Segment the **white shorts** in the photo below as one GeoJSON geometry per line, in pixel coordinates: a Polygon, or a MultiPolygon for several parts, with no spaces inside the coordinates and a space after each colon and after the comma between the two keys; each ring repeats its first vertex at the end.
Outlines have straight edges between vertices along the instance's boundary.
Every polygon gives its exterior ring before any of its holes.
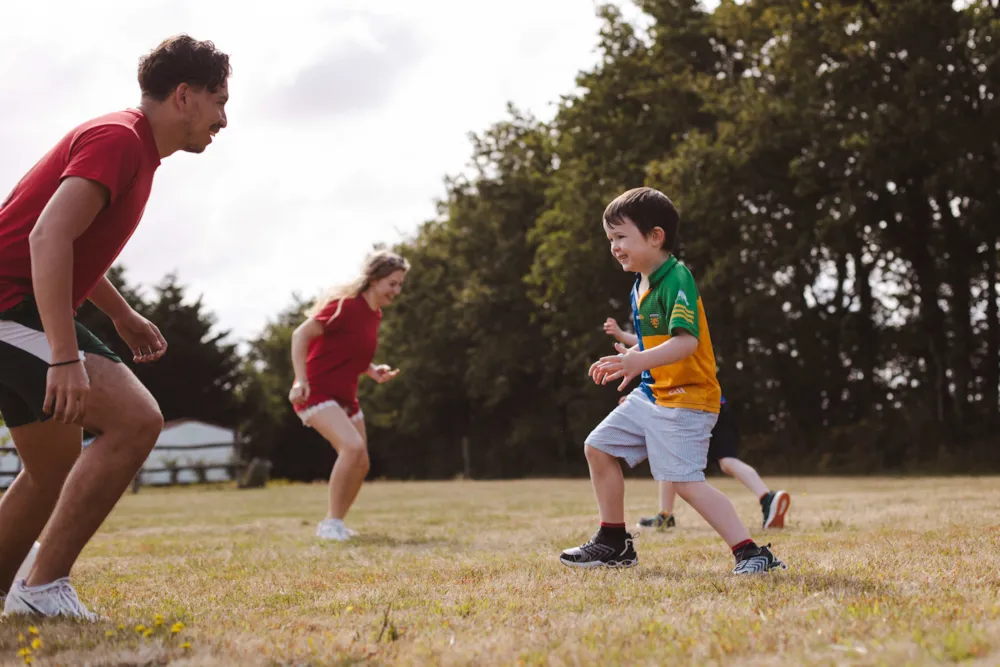
{"type": "MultiPolygon", "coordinates": [[[[340,406],[339,402],[334,400],[329,400],[309,407],[302,411],[297,413],[305,426],[310,426],[309,421],[314,415],[327,408],[334,405],[340,406]]],[[[363,411],[359,410],[348,418],[353,422],[361,422],[364,418],[363,411]]]]}
{"type": "Polygon", "coordinates": [[[590,433],[584,444],[626,461],[631,468],[648,458],[653,478],[660,481],[687,482],[704,481],[708,451],[712,431],[718,418],[716,413],[684,408],[670,408],[657,405],[638,387],[590,433]]]}

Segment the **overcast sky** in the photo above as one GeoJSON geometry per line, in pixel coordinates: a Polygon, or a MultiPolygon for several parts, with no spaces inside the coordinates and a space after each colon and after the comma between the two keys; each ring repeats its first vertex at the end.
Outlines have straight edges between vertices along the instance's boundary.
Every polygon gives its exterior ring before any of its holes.
{"type": "Polygon", "coordinates": [[[229,125],[203,155],[175,154],[161,165],[143,221],[121,258],[131,282],[150,285],[172,270],[240,340],[254,335],[297,293],[310,296],[328,284],[350,278],[373,242],[395,242],[435,215],[434,202],[444,194],[443,177],[463,170],[471,154],[467,135],[503,118],[507,101],[549,119],[561,94],[573,90],[575,73],[595,65],[598,24],[592,0],[509,0],[503,4],[448,0],[290,0],[286,1],[94,0],[87,2],[5,2],[0,30],[0,73],[4,98],[0,113],[0,200],[43,153],[74,125],[96,115],[137,104],[136,59],[170,34],[186,32],[199,39],[210,39],[231,55],[234,73],[230,82],[229,125]]]}

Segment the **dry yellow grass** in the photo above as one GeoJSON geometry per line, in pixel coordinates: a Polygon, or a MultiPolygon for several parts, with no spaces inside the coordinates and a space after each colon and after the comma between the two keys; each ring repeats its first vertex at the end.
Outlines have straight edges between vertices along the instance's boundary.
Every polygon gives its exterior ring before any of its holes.
{"type": "MultiPolygon", "coordinates": [[[[973,659],[986,664],[1000,664],[1000,486],[997,479],[774,479],[794,495],[789,528],[779,533],[752,532],[790,564],[790,570],[752,579],[729,576],[732,560],[725,546],[691,509],[679,502],[679,529],[642,535],[637,542],[640,565],[630,571],[572,571],[558,564],[559,551],[587,539],[596,527],[594,503],[587,480],[367,484],[349,523],[364,533],[350,545],[319,543],[312,534],[325,505],[322,485],[275,485],[265,490],[241,491],[230,488],[151,490],[126,497],[86,551],[73,575],[82,599],[114,620],[97,624],[4,619],[0,624],[0,654],[5,664],[24,664],[18,652],[39,639],[30,655],[36,664],[146,665],[395,664],[419,665],[812,664],[932,664],[973,659]]],[[[652,481],[628,481],[629,523],[654,508],[656,492],[652,481]]],[[[735,501],[742,518],[757,527],[760,513],[754,498],[732,480],[713,480],[735,501]]]]}

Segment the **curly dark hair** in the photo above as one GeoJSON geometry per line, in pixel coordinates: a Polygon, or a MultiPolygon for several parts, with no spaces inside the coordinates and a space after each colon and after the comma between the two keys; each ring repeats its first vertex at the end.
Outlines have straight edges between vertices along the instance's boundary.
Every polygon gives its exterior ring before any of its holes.
{"type": "Polygon", "coordinates": [[[216,49],[213,42],[196,40],[185,34],[181,34],[169,38],[160,43],[157,47],[140,59],[138,69],[138,81],[143,95],[159,101],[165,100],[180,84],[185,83],[196,88],[205,88],[214,93],[226,82],[232,71],[228,55],[216,49]]]}

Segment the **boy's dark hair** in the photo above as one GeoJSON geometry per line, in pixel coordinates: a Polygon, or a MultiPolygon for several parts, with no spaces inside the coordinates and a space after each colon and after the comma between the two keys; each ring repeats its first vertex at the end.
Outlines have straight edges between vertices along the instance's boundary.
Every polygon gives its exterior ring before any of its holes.
{"type": "Polygon", "coordinates": [[[679,213],[670,199],[660,191],[647,187],[640,187],[629,190],[615,198],[607,207],[603,216],[603,222],[611,228],[625,223],[626,219],[631,220],[647,238],[656,226],[664,230],[665,237],[662,249],[673,253],[679,225],[679,213]]]}
{"type": "Polygon", "coordinates": [[[232,73],[228,55],[216,49],[213,42],[196,40],[185,34],[181,34],[166,39],[150,52],[140,59],[138,69],[138,81],[143,95],[159,101],[165,100],[180,84],[185,83],[194,88],[206,89],[213,94],[223,85],[232,73]]]}

